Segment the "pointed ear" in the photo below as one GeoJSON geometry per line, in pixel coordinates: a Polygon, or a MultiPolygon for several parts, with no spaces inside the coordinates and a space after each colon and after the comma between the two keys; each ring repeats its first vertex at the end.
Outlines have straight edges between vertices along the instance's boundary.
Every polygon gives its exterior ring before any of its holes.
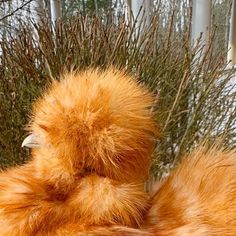
{"type": "Polygon", "coordinates": [[[31,134],[27,136],[22,143],[22,145],[20,146],[24,147],[33,148],[40,147],[40,145],[38,141],[38,137],[36,135],[32,134],[31,134]]]}

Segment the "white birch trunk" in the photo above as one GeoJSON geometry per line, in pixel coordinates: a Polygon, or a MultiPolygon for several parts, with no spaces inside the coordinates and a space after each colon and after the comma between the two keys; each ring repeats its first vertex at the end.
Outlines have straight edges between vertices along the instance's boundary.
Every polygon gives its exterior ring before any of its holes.
{"type": "Polygon", "coordinates": [[[202,33],[202,41],[207,44],[209,41],[209,36],[211,21],[211,0],[193,0],[193,8],[192,27],[192,42],[194,43],[200,36],[202,33]]]}
{"type": "Polygon", "coordinates": [[[62,7],[61,0],[50,0],[51,12],[51,21],[54,26],[55,24],[55,23],[62,15],[62,7]]]}
{"type": "Polygon", "coordinates": [[[236,1],[234,0],[233,0],[231,12],[230,29],[230,33],[228,46],[229,50],[228,52],[227,59],[229,61],[231,61],[230,65],[235,65],[236,63],[236,1]]]}
{"type": "Polygon", "coordinates": [[[139,26],[143,24],[143,26],[148,25],[150,22],[151,14],[153,6],[153,0],[126,0],[127,10],[127,19],[130,20],[133,13],[133,17],[137,22],[137,26],[139,26]],[[143,21],[145,21],[145,25],[144,23],[143,21]]]}
{"type": "Polygon", "coordinates": [[[131,22],[132,17],[131,19],[132,4],[132,0],[126,0],[126,7],[125,5],[126,10],[125,14],[126,20],[127,22],[131,22]]]}
{"type": "Polygon", "coordinates": [[[151,21],[151,19],[153,8],[153,0],[145,0],[144,3],[144,8],[146,20],[147,25],[149,25],[151,21]]]}

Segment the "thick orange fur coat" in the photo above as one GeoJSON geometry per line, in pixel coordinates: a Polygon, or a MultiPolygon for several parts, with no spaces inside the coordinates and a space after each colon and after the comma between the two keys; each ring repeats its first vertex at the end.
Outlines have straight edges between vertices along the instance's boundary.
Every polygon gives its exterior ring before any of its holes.
{"type": "Polygon", "coordinates": [[[55,80],[49,89],[34,105],[30,130],[38,147],[33,149],[31,161],[26,165],[10,169],[0,174],[0,222],[1,230],[0,234],[4,236],[67,235],[129,235],[134,234],[145,235],[145,232],[131,228],[139,228],[143,222],[143,216],[148,206],[148,197],[144,190],[144,182],[147,177],[151,152],[154,146],[155,125],[150,110],[153,100],[149,93],[133,79],[124,73],[111,69],[104,72],[96,70],[89,70],[82,73],[69,73],[64,75],[59,82],[55,80]]]}
{"type": "Polygon", "coordinates": [[[139,235],[146,236],[232,236],[236,235],[236,151],[223,151],[216,148],[200,148],[185,158],[161,184],[151,201],[143,189],[143,183],[147,177],[151,154],[154,143],[155,126],[150,110],[152,103],[152,98],[144,88],[140,86],[131,78],[123,73],[111,69],[104,72],[96,70],[90,70],[80,74],[74,73],[67,74],[58,82],[53,82],[49,90],[38,100],[34,106],[30,130],[38,147],[33,150],[32,159],[29,163],[23,166],[10,169],[0,174],[0,236],[86,236],[90,235],[117,236],[139,235]]]}
{"type": "Polygon", "coordinates": [[[146,217],[145,227],[152,236],[227,236],[236,236],[236,151],[223,151],[218,148],[214,147],[209,149],[203,148],[199,148],[185,158],[182,162],[161,185],[152,200],[152,205],[146,217]]]}

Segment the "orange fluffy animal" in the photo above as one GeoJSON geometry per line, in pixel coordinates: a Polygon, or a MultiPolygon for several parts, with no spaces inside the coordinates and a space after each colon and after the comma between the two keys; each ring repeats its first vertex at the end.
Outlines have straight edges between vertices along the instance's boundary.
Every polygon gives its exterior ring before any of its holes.
{"type": "Polygon", "coordinates": [[[145,227],[152,236],[236,236],[236,151],[224,151],[215,147],[208,149],[203,147],[196,150],[184,159],[181,163],[160,186],[152,200],[152,205],[146,217],[145,227]]]}
{"type": "Polygon", "coordinates": [[[152,97],[145,88],[139,85],[129,76],[112,68],[106,71],[90,70],[80,73],[67,73],[58,81],[54,81],[48,90],[34,105],[30,130],[32,134],[22,144],[33,147],[32,160],[26,165],[10,169],[0,174],[0,236],[94,236],[98,235],[107,236],[129,236],[133,235],[150,236],[236,236],[236,151],[225,151],[215,148],[208,149],[200,148],[187,156],[160,185],[151,201],[144,191],[144,181],[147,179],[151,153],[154,145],[154,136],[156,129],[150,110],[152,103],[152,97]]]}
{"type": "Polygon", "coordinates": [[[151,153],[154,146],[154,136],[156,129],[150,110],[153,100],[147,90],[140,85],[132,78],[124,73],[110,69],[103,72],[98,70],[90,70],[80,73],[67,73],[58,81],[53,81],[50,87],[40,99],[34,104],[30,129],[31,135],[24,141],[23,145],[33,147],[32,160],[27,164],[2,172],[0,176],[0,223],[2,236],[24,236],[89,235],[146,235],[145,231],[137,230],[143,224],[143,217],[148,207],[148,197],[144,190],[144,182],[147,177],[151,153]]]}

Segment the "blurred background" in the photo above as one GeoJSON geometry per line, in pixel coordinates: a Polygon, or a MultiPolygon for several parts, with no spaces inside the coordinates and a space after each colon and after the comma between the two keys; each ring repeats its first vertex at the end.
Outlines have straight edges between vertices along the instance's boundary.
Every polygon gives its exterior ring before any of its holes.
{"type": "Polygon", "coordinates": [[[220,139],[225,147],[234,149],[236,142],[236,108],[235,71],[234,66],[236,59],[235,47],[236,43],[236,8],[234,0],[94,0],[0,0],[0,167],[4,168],[24,162],[28,159],[29,151],[21,148],[21,144],[27,133],[25,129],[28,121],[32,103],[38,97],[45,86],[53,79],[58,79],[59,74],[67,69],[76,68],[98,67],[105,68],[110,65],[124,69],[137,77],[141,83],[145,83],[156,96],[156,103],[153,109],[161,131],[161,139],[157,141],[156,151],[153,155],[153,162],[151,171],[155,177],[159,178],[164,175],[187,153],[206,139],[210,143],[220,139]]]}

